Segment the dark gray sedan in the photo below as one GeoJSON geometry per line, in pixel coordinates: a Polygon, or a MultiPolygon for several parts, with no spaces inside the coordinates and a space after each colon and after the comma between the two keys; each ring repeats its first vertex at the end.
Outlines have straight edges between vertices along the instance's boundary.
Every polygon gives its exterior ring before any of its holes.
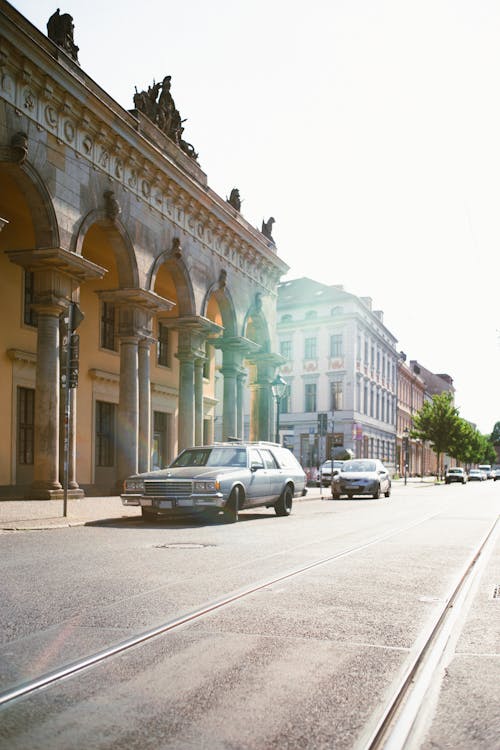
{"type": "Polygon", "coordinates": [[[333,499],[339,499],[343,494],[351,498],[356,495],[369,495],[377,500],[383,494],[389,498],[391,491],[391,480],[387,470],[379,459],[354,459],[345,461],[341,471],[332,477],[331,490],[333,499]]]}
{"type": "Polygon", "coordinates": [[[126,479],[121,497],[124,505],[141,505],[143,519],[149,519],[201,512],[217,515],[222,512],[228,521],[238,521],[238,510],[260,506],[273,507],[277,516],[287,516],[291,512],[293,498],[306,494],[306,476],[298,461],[290,451],[274,443],[231,443],[189,448],[181,452],[168,468],[134,475],[126,479]]]}

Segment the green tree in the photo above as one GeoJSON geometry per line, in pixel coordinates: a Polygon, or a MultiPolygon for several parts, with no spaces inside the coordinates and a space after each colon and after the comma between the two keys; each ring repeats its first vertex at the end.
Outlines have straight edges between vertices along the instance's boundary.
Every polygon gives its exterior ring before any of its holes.
{"type": "Polygon", "coordinates": [[[490,441],[492,445],[500,445],[500,421],[495,423],[493,430],[490,436],[490,441]]]}
{"type": "Polygon", "coordinates": [[[458,410],[453,404],[452,394],[444,392],[432,397],[432,401],[425,401],[421,410],[414,415],[412,436],[429,442],[437,457],[438,474],[441,469],[441,457],[443,453],[450,451],[460,443],[460,432],[462,428],[462,421],[458,414],[458,410]]]}

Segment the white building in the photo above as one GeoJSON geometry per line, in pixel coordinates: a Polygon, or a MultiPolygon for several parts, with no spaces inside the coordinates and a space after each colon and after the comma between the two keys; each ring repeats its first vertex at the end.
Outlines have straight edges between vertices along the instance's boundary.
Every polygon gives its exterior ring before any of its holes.
{"type": "Polygon", "coordinates": [[[292,449],[303,465],[314,474],[314,468],[326,458],[330,458],[335,447],[343,447],[355,456],[380,458],[391,468],[395,467],[396,447],[397,378],[397,363],[396,338],[383,324],[383,312],[372,309],[371,299],[347,293],[341,286],[328,286],[306,278],[282,282],[278,288],[277,317],[279,352],[286,360],[279,371],[289,386],[288,395],[280,404],[279,427],[281,441],[292,449]]]}

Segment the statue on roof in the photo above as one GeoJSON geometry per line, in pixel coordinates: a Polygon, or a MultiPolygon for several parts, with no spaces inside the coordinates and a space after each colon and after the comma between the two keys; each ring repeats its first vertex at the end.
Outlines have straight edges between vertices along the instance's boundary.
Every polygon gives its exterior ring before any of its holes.
{"type": "Polygon", "coordinates": [[[184,129],[182,124],[186,121],[181,118],[170,92],[171,86],[171,75],[163,77],[162,82],[156,83],[153,79],[153,86],[148,86],[148,90],[139,92],[137,87],[133,98],[135,108],[145,115],[166,135],[184,151],[187,155],[196,160],[198,156],[192,145],[183,140],[182,136],[184,129]]]}
{"type": "Polygon", "coordinates": [[[78,62],[77,56],[79,49],[74,42],[74,30],[73,17],[66,13],[61,15],[59,7],[54,14],[49,19],[47,23],[47,31],[49,39],[63,49],[74,61],[78,62]]]}
{"type": "Polygon", "coordinates": [[[262,234],[274,243],[274,240],[272,236],[272,227],[276,220],[271,216],[267,221],[263,221],[261,230],[262,234]]]}
{"type": "Polygon", "coordinates": [[[238,188],[233,188],[227,201],[229,204],[239,212],[241,209],[241,200],[239,190],[238,188]]]}

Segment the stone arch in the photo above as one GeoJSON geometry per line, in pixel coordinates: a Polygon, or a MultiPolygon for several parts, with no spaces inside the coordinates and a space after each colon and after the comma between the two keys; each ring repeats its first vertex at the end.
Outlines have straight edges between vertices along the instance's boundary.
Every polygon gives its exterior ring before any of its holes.
{"type": "Polygon", "coordinates": [[[219,280],[210,286],[205,295],[201,309],[201,315],[205,317],[209,317],[208,312],[210,300],[215,299],[220,311],[225,336],[233,336],[237,335],[236,313],[234,303],[231,295],[224,283],[219,280]]]}
{"type": "Polygon", "coordinates": [[[196,311],[195,299],[191,279],[183,261],[172,256],[169,251],[163,251],[155,260],[148,275],[146,282],[146,289],[153,291],[160,270],[163,266],[171,276],[175,286],[177,296],[176,305],[177,314],[180,316],[195,315],[196,311]]]}
{"type": "Polygon", "coordinates": [[[12,179],[22,193],[32,218],[35,243],[35,249],[50,248],[56,248],[60,246],[60,240],[59,229],[56,215],[51,197],[41,177],[33,166],[27,161],[20,163],[10,160],[0,159],[0,172],[12,179]]]}
{"type": "Polygon", "coordinates": [[[127,231],[123,224],[117,219],[111,220],[105,211],[100,209],[94,209],[85,216],[73,238],[71,250],[81,256],[86,234],[92,226],[97,225],[105,234],[114,253],[116,261],[120,288],[139,288],[139,275],[134,248],[127,231]]]}
{"type": "Polygon", "coordinates": [[[256,293],[254,300],[247,312],[243,326],[243,335],[247,338],[253,341],[261,346],[260,353],[269,353],[271,350],[271,340],[268,326],[262,303],[262,298],[260,293],[256,293]]]}

